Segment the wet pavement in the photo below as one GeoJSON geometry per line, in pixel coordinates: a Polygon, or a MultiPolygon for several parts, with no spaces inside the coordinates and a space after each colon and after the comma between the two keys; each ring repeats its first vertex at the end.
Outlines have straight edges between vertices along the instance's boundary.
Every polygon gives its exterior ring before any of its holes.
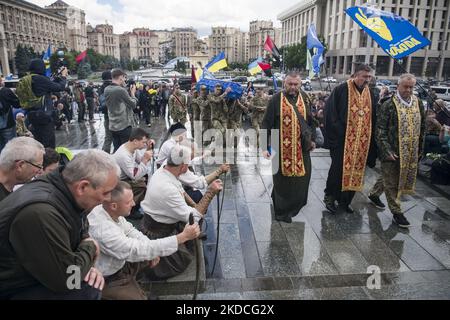
{"type": "MultiPolygon", "coordinates": [[[[392,218],[388,209],[380,210],[371,205],[366,195],[378,176],[378,169],[367,171],[364,193],[357,193],[353,202],[354,214],[339,213],[333,216],[326,211],[323,202],[323,192],[331,160],[325,150],[320,150],[312,156],[313,171],[308,203],[290,224],[273,221],[271,203],[272,177],[266,174],[270,169],[270,163],[263,159],[252,159],[255,163],[242,163],[234,166],[224,180],[225,188],[219,234],[218,257],[215,269],[212,274],[216,245],[218,216],[216,200],[211,204],[206,221],[208,239],[203,242],[206,278],[202,283],[203,289],[198,299],[379,299],[450,299],[450,190],[440,186],[432,186],[426,181],[418,179],[416,195],[403,197],[402,204],[405,214],[412,226],[409,230],[402,230],[392,224],[392,218]],[[371,270],[375,266],[380,272],[380,289],[371,289],[367,284],[373,284],[371,270]]],[[[76,150],[91,148],[101,148],[104,136],[103,123],[101,119],[94,124],[71,125],[65,130],[57,132],[57,144],[76,150]]],[[[153,287],[150,282],[143,285],[163,299],[191,299],[194,285],[192,279],[153,287]]],[[[161,119],[149,129],[159,146],[165,133],[165,123],[161,119]]],[[[247,150],[241,148],[236,153],[237,160],[249,159],[247,150]]],[[[210,173],[216,167],[205,165],[197,169],[203,173],[210,173]]],[[[384,194],[381,199],[386,204],[384,194]]]]}

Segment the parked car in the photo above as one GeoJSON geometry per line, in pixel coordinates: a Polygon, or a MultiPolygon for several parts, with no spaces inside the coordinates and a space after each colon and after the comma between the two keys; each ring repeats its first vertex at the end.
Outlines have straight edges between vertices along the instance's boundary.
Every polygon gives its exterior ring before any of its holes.
{"type": "Polygon", "coordinates": [[[377,82],[377,86],[379,82],[382,85],[388,86],[392,85],[392,81],[385,79],[378,79],[377,82]]]}
{"type": "Polygon", "coordinates": [[[312,91],[312,88],[310,84],[308,83],[304,83],[306,84],[302,84],[302,89],[305,91],[312,91]]]}
{"type": "Polygon", "coordinates": [[[305,77],[307,78],[301,80],[302,84],[303,85],[312,83],[311,82],[311,81],[309,77],[305,77]]]}
{"type": "Polygon", "coordinates": [[[6,88],[10,88],[11,90],[15,92],[16,89],[19,82],[19,79],[14,79],[10,80],[4,80],[4,85],[6,88]]]}
{"type": "Polygon", "coordinates": [[[328,76],[330,77],[326,77],[322,79],[323,82],[330,83],[337,83],[337,79],[333,78],[335,77],[328,76]]]}
{"type": "Polygon", "coordinates": [[[180,84],[180,89],[186,91],[190,91],[192,86],[192,81],[191,77],[187,77],[185,78],[179,78],[178,81],[179,86],[180,84]]]}
{"type": "Polygon", "coordinates": [[[247,77],[245,76],[240,76],[233,78],[232,81],[238,83],[242,83],[240,84],[244,83],[247,84],[248,80],[249,81],[247,77]]]}
{"type": "Polygon", "coordinates": [[[439,99],[445,100],[446,101],[450,101],[450,87],[444,86],[430,86],[430,89],[434,91],[436,93],[436,97],[439,99]]]}

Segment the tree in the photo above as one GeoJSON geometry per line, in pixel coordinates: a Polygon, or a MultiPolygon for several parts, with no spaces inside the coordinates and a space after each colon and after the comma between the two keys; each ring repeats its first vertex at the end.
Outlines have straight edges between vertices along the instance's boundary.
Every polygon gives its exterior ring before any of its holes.
{"type": "Polygon", "coordinates": [[[17,71],[19,77],[23,77],[28,72],[29,66],[31,60],[38,57],[33,48],[31,48],[25,47],[20,44],[19,43],[16,49],[15,62],[15,63],[17,71]]]}
{"type": "Polygon", "coordinates": [[[82,62],[78,67],[78,79],[86,79],[92,72],[91,66],[89,62],[82,62]]]}
{"type": "Polygon", "coordinates": [[[285,67],[290,70],[296,69],[299,70],[305,70],[306,66],[306,37],[302,37],[302,43],[289,46],[284,48],[283,53],[285,67]]]}
{"type": "MultiPolygon", "coordinates": [[[[282,53],[284,59],[285,67],[288,69],[306,70],[307,54],[307,47],[306,45],[307,39],[305,35],[301,40],[301,43],[290,46],[283,48],[282,53]]],[[[323,55],[324,57],[327,51],[327,46],[322,36],[317,36],[325,48],[323,55]]]]}

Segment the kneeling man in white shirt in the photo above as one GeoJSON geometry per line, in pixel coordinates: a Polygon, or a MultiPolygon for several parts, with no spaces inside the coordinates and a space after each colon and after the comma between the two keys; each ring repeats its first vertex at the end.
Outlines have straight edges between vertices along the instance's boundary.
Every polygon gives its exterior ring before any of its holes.
{"type": "Polygon", "coordinates": [[[101,250],[96,266],[103,274],[105,278],[105,286],[101,297],[106,300],[146,300],[147,296],[143,292],[136,280],[136,276],[139,271],[147,267],[155,267],[159,262],[159,257],[171,255],[177,251],[182,244],[199,236],[200,232],[198,224],[187,225],[181,233],[168,237],[155,240],[151,240],[126,221],[125,217],[129,215],[134,203],[132,190],[129,184],[125,182],[119,182],[111,195],[111,200],[98,206],[88,215],[90,236],[99,242],[101,250]]]}

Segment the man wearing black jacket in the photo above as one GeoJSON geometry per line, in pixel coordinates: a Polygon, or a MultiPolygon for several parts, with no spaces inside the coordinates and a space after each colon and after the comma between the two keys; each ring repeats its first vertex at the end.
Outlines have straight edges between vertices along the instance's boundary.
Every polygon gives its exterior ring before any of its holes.
{"type": "Polygon", "coordinates": [[[30,63],[29,71],[32,75],[32,91],[36,97],[44,97],[43,103],[42,107],[36,107],[30,110],[27,115],[32,127],[32,131],[35,139],[42,143],[44,147],[55,148],[55,131],[54,110],[51,93],[64,91],[66,86],[66,78],[68,74],[67,68],[62,68],[61,76],[56,78],[52,81],[44,75],[45,73],[45,63],[40,59],[33,59],[30,63]]]}
{"type": "Polygon", "coordinates": [[[13,116],[13,112],[12,108],[20,108],[19,98],[14,94],[12,90],[3,86],[3,82],[0,76],[0,138],[0,153],[7,142],[16,137],[16,129],[15,122],[13,116]]]}
{"type": "Polygon", "coordinates": [[[102,273],[93,267],[100,252],[97,242],[89,237],[88,230],[87,213],[102,202],[111,200],[111,193],[117,183],[120,170],[112,157],[99,150],[88,150],[80,153],[65,167],[34,180],[8,196],[1,202],[0,211],[0,299],[26,300],[31,299],[55,299],[59,300],[74,299],[78,300],[99,299],[104,283],[102,273]]]}

